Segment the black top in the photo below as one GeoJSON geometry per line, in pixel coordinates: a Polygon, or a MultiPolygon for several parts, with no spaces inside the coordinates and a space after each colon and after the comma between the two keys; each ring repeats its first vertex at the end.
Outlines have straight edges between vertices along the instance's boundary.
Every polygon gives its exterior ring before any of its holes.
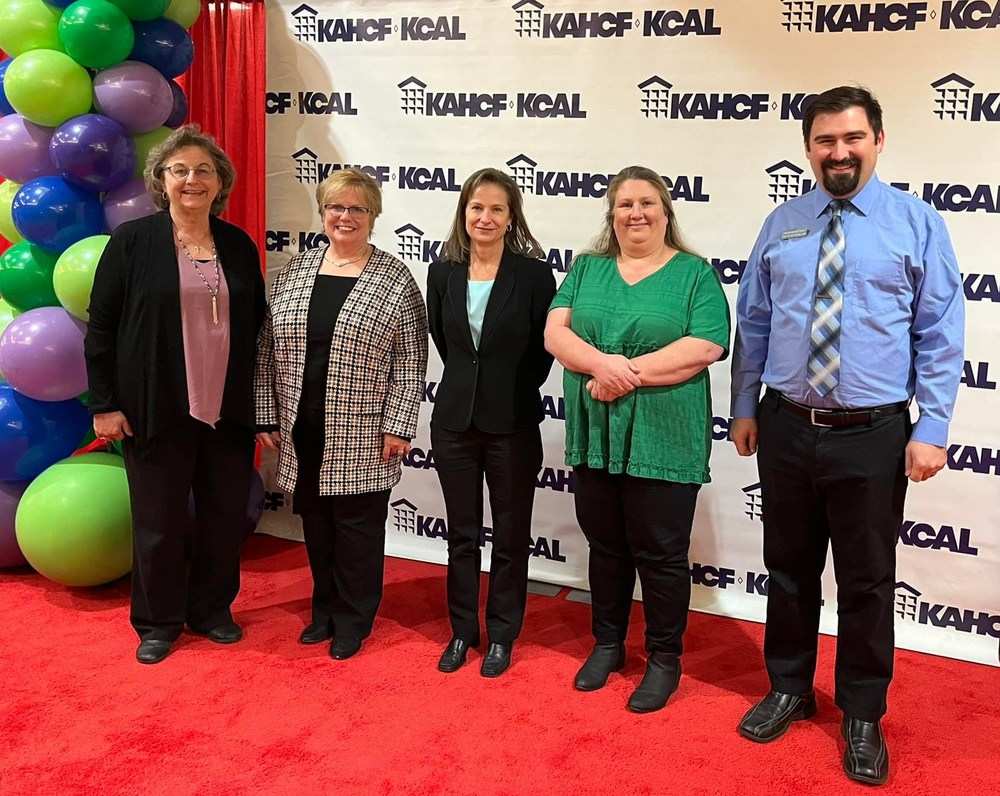
{"type": "Polygon", "coordinates": [[[539,389],[548,375],[554,358],[544,350],[544,328],[549,306],[556,289],[554,277],[548,265],[542,261],[523,257],[505,249],[487,305],[478,351],[472,340],[467,311],[468,263],[435,262],[429,267],[427,289],[428,319],[432,338],[444,364],[444,372],[436,393],[432,422],[450,431],[465,431],[471,426],[488,433],[511,433],[541,422],[543,416],[539,389]]]}
{"type": "Polygon", "coordinates": [[[359,278],[317,274],[310,301],[307,322],[307,343],[303,382],[298,415],[308,425],[314,427],[321,433],[324,426],[328,369],[333,333],[338,316],[347,298],[359,278]]]}
{"type": "MultiPolygon", "coordinates": [[[[122,410],[140,441],[169,430],[189,415],[180,302],[179,277],[171,218],[166,210],[118,226],[98,262],[91,294],[85,349],[90,394],[88,404],[92,414],[122,410]]],[[[254,430],[253,382],[257,335],[264,318],[266,299],[259,254],[253,241],[242,229],[212,216],[209,223],[230,295],[230,348],[220,418],[254,430]]]]}

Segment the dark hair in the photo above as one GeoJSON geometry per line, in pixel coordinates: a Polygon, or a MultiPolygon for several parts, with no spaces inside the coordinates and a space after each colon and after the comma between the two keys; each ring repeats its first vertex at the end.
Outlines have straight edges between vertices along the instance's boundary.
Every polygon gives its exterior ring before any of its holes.
{"type": "Polygon", "coordinates": [[[692,254],[696,254],[685,242],[678,228],[669,189],[662,177],[654,171],[642,166],[634,165],[622,169],[611,181],[607,190],[607,204],[603,227],[591,248],[583,253],[616,258],[621,252],[620,246],[614,231],[614,215],[617,193],[623,183],[628,180],[640,180],[648,183],[655,188],[660,198],[667,220],[664,243],[678,251],[692,254]]]}
{"type": "Polygon", "coordinates": [[[148,155],[144,171],[144,178],[147,189],[156,207],[161,210],[168,209],[169,203],[164,188],[163,175],[166,161],[182,148],[189,147],[198,147],[204,150],[210,155],[220,182],[220,190],[210,209],[211,215],[220,215],[225,209],[236,178],[236,170],[230,159],[211,135],[203,132],[198,124],[186,124],[173,131],[159,144],[151,149],[148,155]]]}
{"type": "Polygon", "coordinates": [[[808,147],[812,124],[816,116],[820,114],[838,113],[856,106],[862,107],[865,111],[871,128],[877,140],[882,131],[882,110],[879,103],[869,90],[859,86],[839,86],[825,91],[817,95],[804,111],[802,125],[804,140],[808,147]]]}
{"type": "Polygon", "coordinates": [[[510,223],[504,238],[505,247],[516,254],[535,259],[544,257],[544,249],[531,233],[524,215],[521,192],[513,178],[508,174],[493,168],[483,168],[472,174],[464,183],[461,190],[453,223],[449,235],[442,248],[442,258],[447,261],[456,262],[464,262],[468,259],[471,245],[469,236],[465,227],[465,211],[474,191],[483,184],[494,184],[504,189],[511,217],[510,223]]]}

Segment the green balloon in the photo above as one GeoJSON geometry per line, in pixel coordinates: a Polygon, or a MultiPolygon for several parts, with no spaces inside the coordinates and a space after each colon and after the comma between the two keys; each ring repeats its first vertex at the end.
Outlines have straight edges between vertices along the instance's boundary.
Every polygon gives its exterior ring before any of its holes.
{"type": "Polygon", "coordinates": [[[41,307],[52,306],[59,306],[59,300],[53,288],[53,272],[58,257],[28,241],[21,241],[11,247],[0,256],[0,294],[7,303],[21,312],[41,307]]]}
{"type": "Polygon", "coordinates": [[[134,46],[134,30],[128,17],[118,8],[106,0],[78,0],[66,8],[58,24],[59,38],[67,54],[83,66],[94,69],[102,69],[116,64],[126,59],[134,46]]]}
{"type": "Polygon", "coordinates": [[[13,57],[35,49],[45,49],[60,50],[57,27],[61,11],[48,5],[41,0],[3,0],[0,4],[0,48],[13,57]]]}
{"type": "Polygon", "coordinates": [[[14,197],[21,185],[12,181],[6,181],[0,184],[0,235],[13,245],[23,239],[13,222],[11,209],[14,197]]]}
{"type": "Polygon", "coordinates": [[[53,285],[55,294],[62,305],[68,312],[83,321],[89,321],[88,309],[91,291],[98,262],[111,236],[105,235],[96,235],[81,240],[67,248],[58,258],[53,273],[53,285]]]}
{"type": "Polygon", "coordinates": [[[28,562],[42,575],[58,583],[69,586],[93,586],[113,581],[130,572],[132,526],[128,484],[122,459],[109,453],[91,453],[65,459],[51,466],[30,483],[18,505],[15,521],[17,542],[28,562]]]}
{"type": "Polygon", "coordinates": [[[17,56],[9,65],[4,78],[4,89],[8,100],[15,110],[29,120],[43,126],[56,127],[71,118],[89,112],[92,104],[92,83],[86,69],[64,53],[49,49],[38,49],[17,56]]]}
{"type": "Polygon", "coordinates": [[[132,137],[135,147],[135,167],[134,176],[140,179],[144,178],[144,171],[149,152],[165,140],[174,131],[166,127],[160,127],[149,132],[136,135],[132,137]]]}
{"type": "Polygon", "coordinates": [[[131,19],[139,21],[148,21],[163,16],[170,0],[109,0],[131,19]]]}
{"type": "Polygon", "coordinates": [[[171,0],[164,16],[175,21],[186,29],[190,28],[197,19],[201,11],[201,4],[200,0],[171,0]]]}

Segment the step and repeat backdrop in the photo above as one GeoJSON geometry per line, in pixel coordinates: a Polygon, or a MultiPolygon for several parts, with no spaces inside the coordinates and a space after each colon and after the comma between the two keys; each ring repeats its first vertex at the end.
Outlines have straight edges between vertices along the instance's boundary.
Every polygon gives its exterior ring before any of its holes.
{"type": "MultiPolygon", "coordinates": [[[[598,232],[609,178],[628,164],[655,168],[671,185],[680,227],[696,249],[714,265],[733,304],[744,264],[765,215],[778,204],[811,188],[814,180],[803,152],[800,120],[809,96],[831,86],[856,82],[873,89],[885,108],[886,145],[877,170],[881,178],[933,205],[947,221],[960,262],[967,305],[967,357],[944,471],[928,483],[911,486],[898,546],[897,643],[902,647],[997,665],[1000,634],[1000,360],[995,342],[1000,315],[1000,148],[1000,2],[980,0],[829,4],[804,0],[699,0],[632,2],[628,0],[313,1],[268,3],[268,275],[273,277],[298,250],[325,244],[313,197],[317,183],[337,168],[359,166],[382,183],[385,211],[375,225],[374,243],[406,260],[421,285],[447,234],[463,179],[487,164],[510,172],[524,191],[527,217],[558,280],[598,232]]],[[[729,361],[711,368],[714,400],[712,482],[701,491],[690,554],[694,609],[761,621],[764,616],[768,579],[761,559],[761,499],[755,459],[740,459],[728,441],[729,361]]],[[[543,388],[545,461],[537,482],[531,576],[542,581],[587,589],[587,547],[574,519],[572,471],[563,464],[564,413],[558,365],[543,388]]],[[[387,553],[444,563],[448,530],[427,425],[442,367],[432,347],[420,428],[391,501],[387,553]]],[[[270,485],[262,531],[300,539],[289,498],[270,485]]],[[[822,631],[836,632],[836,590],[832,561],[826,573],[822,631]]],[[[488,511],[483,527],[484,566],[488,566],[491,530],[488,511]]],[[[266,480],[274,463],[264,459],[266,480]]]]}

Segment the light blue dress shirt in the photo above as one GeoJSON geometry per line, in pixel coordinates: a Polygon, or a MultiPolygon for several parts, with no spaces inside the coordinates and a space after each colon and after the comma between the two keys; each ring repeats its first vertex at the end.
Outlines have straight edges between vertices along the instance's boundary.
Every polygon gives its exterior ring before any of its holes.
{"type": "Polygon", "coordinates": [[[732,365],[732,413],[735,418],[755,417],[762,382],[795,401],[818,408],[862,408],[904,401],[916,396],[920,416],[911,438],[944,447],[964,363],[964,298],[958,265],[944,222],[935,210],[915,197],[883,183],[874,175],[845,208],[842,216],[846,241],[844,302],[840,343],[840,384],[824,399],[809,387],[806,375],[820,239],[831,215],[828,206],[832,199],[821,186],[776,208],[766,219],[741,278],[737,304],[737,326],[732,365]]]}
{"type": "Polygon", "coordinates": [[[478,348],[481,337],[484,316],[489,297],[495,280],[473,281],[469,279],[467,291],[467,311],[470,329],[475,347],[478,348]]]}

